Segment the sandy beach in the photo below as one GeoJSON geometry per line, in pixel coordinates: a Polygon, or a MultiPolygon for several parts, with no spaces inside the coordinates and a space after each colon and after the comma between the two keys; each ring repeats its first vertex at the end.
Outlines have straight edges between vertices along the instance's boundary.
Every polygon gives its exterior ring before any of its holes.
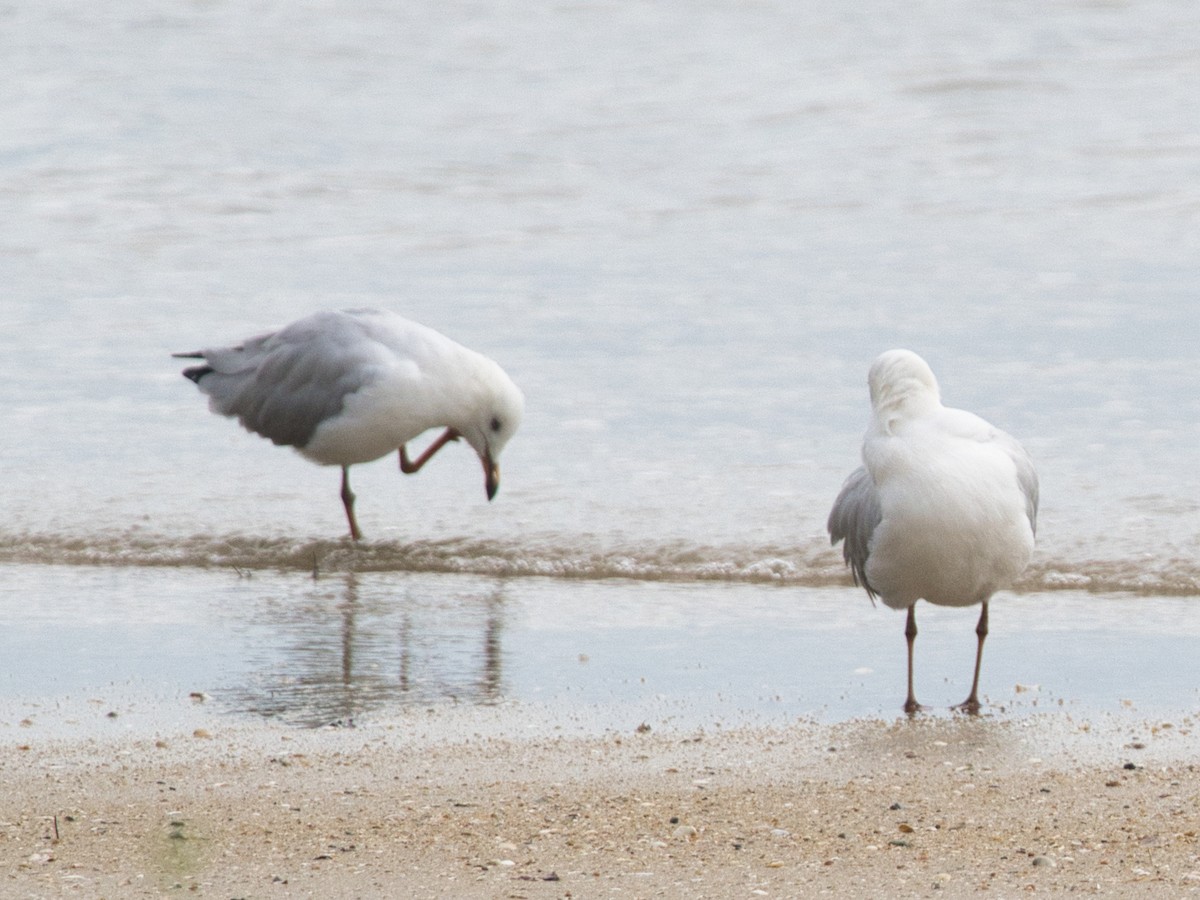
{"type": "Polygon", "coordinates": [[[9,567],[7,696],[0,696],[0,897],[119,898],[188,894],[218,898],[334,897],[561,898],[599,897],[1024,896],[1027,892],[1159,897],[1200,890],[1200,739],[1191,672],[1197,627],[1193,600],[1036,594],[1009,599],[988,661],[986,714],[973,718],[947,711],[962,695],[972,648],[960,617],[925,615],[919,687],[931,710],[910,720],[900,713],[898,633],[844,589],[769,591],[758,587],[605,583],[508,582],[502,605],[485,579],[377,574],[349,582],[261,572],[230,585],[226,574],[137,568],[48,570],[9,567]],[[1081,608],[1091,617],[1085,641],[1077,628],[1081,608]]]}
{"type": "Polygon", "coordinates": [[[37,727],[8,729],[0,772],[0,895],[7,897],[120,897],[183,894],[217,897],[596,897],[1005,896],[1070,892],[1106,896],[1163,896],[1200,891],[1200,775],[1194,767],[1192,721],[1079,723],[1056,713],[1018,720],[937,715],[904,720],[671,733],[645,728],[590,737],[520,736],[517,722],[496,733],[471,733],[469,716],[450,727],[426,711],[385,727],[300,730],[217,719],[190,732],[127,741],[38,739],[37,727]]]}
{"type": "MultiPolygon", "coordinates": [[[[1200,3],[560,3],[43,1],[3,4],[1,155],[0,407],[0,898],[575,898],[1181,896],[1200,894],[1200,466],[1200,404],[1194,336],[1200,250],[1200,3]],[[1037,546],[1026,574],[991,607],[979,719],[948,713],[970,691],[978,610],[920,604],[915,692],[933,711],[904,720],[905,618],[855,588],[826,524],[871,420],[870,362],[889,348],[910,348],[936,371],[946,406],[972,410],[1022,443],[1040,476],[1037,546]],[[497,361],[527,397],[493,501],[476,455],[460,440],[410,478],[392,453],[352,472],[363,542],[350,541],[338,476],[212,412],[171,353],[228,345],[324,309],[389,308],[497,361]]],[[[351,409],[374,393],[356,392],[321,411],[351,409]]]]}

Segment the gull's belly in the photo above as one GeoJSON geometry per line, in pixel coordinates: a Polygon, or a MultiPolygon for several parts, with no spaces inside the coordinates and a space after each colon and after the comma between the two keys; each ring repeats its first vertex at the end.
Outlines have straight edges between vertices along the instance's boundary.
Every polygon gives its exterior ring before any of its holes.
{"type": "Polygon", "coordinates": [[[348,396],[341,411],[320,424],[307,444],[299,450],[306,457],[315,462],[326,465],[350,465],[368,462],[389,454],[437,423],[417,414],[418,407],[409,397],[406,403],[384,384],[372,384],[348,396]]]}
{"type": "Polygon", "coordinates": [[[904,608],[921,599],[938,605],[963,606],[977,604],[1011,583],[1026,567],[1033,550],[1033,535],[1018,489],[984,484],[972,489],[944,481],[937,483],[911,483],[898,490],[883,491],[881,498],[883,517],[871,541],[867,566],[867,578],[889,607],[904,608]]]}

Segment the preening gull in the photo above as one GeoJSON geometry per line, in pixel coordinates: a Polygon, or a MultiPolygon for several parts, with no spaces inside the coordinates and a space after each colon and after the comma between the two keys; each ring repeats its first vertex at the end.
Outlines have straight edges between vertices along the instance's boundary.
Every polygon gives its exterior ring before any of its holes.
{"type": "Polygon", "coordinates": [[[943,406],[935,376],[923,358],[907,350],[889,350],[873,361],[868,378],[873,413],[862,447],[863,465],[847,478],[831,510],[827,525],[833,545],[844,540],[843,552],[856,584],[894,609],[907,609],[908,689],[905,710],[912,714],[920,708],[913,690],[913,647],[916,635],[915,604],[919,599],[945,606],[983,605],[977,626],[977,653],[970,695],[960,708],[973,713],[979,710],[978,687],[983,646],[988,630],[988,602],[995,592],[1010,585],[1027,566],[1034,547],[1038,501],[1038,480],[1032,461],[1015,439],[972,413],[943,406]]]}
{"type": "Polygon", "coordinates": [[[499,454],[519,425],[525,403],[519,389],[496,363],[429,328],[387,311],[357,309],[315,313],[277,331],[249,338],[236,346],[173,354],[205,361],[182,371],[209,397],[211,411],[237,419],[246,429],[281,445],[291,446],[316,464],[342,466],[341,496],[353,540],[361,539],[348,474],[351,465],[375,460],[398,449],[401,472],[416,473],[445,444],[462,438],[475,450],[483,464],[487,497],[491,500],[499,487],[499,454]],[[432,427],[446,429],[416,460],[410,459],[404,445],[432,427]]]}

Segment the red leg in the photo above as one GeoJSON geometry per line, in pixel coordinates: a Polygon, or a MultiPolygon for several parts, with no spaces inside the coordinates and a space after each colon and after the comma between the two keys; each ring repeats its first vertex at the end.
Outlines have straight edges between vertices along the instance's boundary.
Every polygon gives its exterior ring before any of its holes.
{"type": "Polygon", "coordinates": [[[985,640],[988,633],[988,602],[984,601],[976,629],[978,639],[977,652],[971,689],[968,699],[956,707],[970,714],[978,714],[981,706],[977,695],[981,669],[982,654],[985,640]]]}
{"type": "Polygon", "coordinates": [[[350,529],[350,535],[353,541],[359,541],[362,536],[355,518],[354,509],[355,496],[350,488],[348,474],[350,466],[342,466],[342,480],[341,495],[350,529]]]}
{"type": "Polygon", "coordinates": [[[905,712],[912,716],[923,707],[916,701],[913,682],[913,661],[915,640],[918,632],[915,619],[915,603],[909,607],[905,632],[908,653],[907,666],[907,697],[904,707],[905,712]]]}
{"type": "Polygon", "coordinates": [[[447,428],[445,432],[436,439],[414,462],[408,458],[406,447],[402,445],[399,449],[400,468],[403,473],[410,474],[418,472],[432,456],[446,444],[459,439],[459,434],[452,428],[447,428]]]}

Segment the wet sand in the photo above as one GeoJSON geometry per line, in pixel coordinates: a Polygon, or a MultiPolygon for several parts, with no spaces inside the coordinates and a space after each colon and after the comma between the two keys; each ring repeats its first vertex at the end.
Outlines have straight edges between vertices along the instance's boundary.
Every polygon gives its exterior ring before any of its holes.
{"type": "Polygon", "coordinates": [[[655,729],[558,738],[516,710],[498,714],[503,727],[472,731],[473,713],[419,711],[383,727],[301,730],[216,717],[189,731],[133,739],[40,737],[37,726],[5,728],[0,778],[0,896],[134,897],[177,893],[217,897],[590,897],[1007,896],[1075,892],[1088,895],[1159,896],[1200,893],[1200,784],[1193,722],[1110,718],[1083,723],[1062,712],[1013,720],[936,715],[915,719],[677,732],[655,729]]]}
{"type": "Polygon", "coordinates": [[[943,707],[909,721],[895,713],[903,654],[897,626],[845,589],[768,591],[756,586],[571,583],[382,575],[317,581],[266,572],[232,582],[227,574],[113,568],[42,571],[10,566],[5,622],[6,678],[0,689],[0,897],[431,897],[462,898],[952,896],[1072,892],[1125,897],[1200,894],[1200,746],[1193,659],[1200,623],[1194,599],[1047,594],[1011,597],[986,663],[987,714],[974,719],[949,713],[943,705],[962,698],[974,648],[969,622],[930,611],[922,630],[921,697],[943,707]]]}

